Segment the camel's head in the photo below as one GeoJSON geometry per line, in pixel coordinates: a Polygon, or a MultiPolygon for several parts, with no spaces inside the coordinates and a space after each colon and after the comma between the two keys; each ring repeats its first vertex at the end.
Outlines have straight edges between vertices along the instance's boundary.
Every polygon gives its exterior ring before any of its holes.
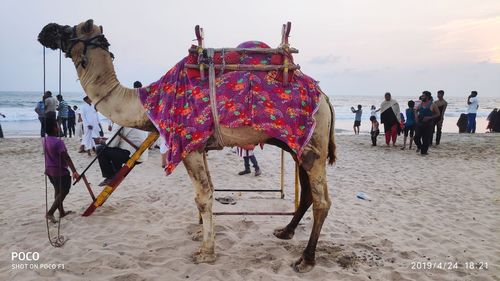
{"type": "Polygon", "coordinates": [[[102,48],[108,50],[109,44],[103,34],[103,27],[94,25],[93,21],[91,18],[85,22],[79,24],[72,27],[67,25],[60,25],[55,23],[51,23],[45,26],[39,34],[38,37],[38,41],[44,46],[53,49],[61,49],[66,55],[66,57],[78,57],[82,55],[84,56],[88,48],[102,48]]]}

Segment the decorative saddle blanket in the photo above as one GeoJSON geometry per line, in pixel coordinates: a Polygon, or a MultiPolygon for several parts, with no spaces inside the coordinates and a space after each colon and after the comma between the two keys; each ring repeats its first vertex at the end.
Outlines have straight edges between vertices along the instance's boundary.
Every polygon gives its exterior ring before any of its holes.
{"type": "MultiPolygon", "coordinates": [[[[216,75],[216,101],[221,127],[234,128],[249,126],[285,143],[300,157],[303,149],[310,139],[315,126],[314,114],[319,107],[320,93],[317,81],[297,70],[290,77],[288,85],[284,87],[278,76],[281,71],[225,71],[216,75]]],[[[180,61],[159,80],[146,87],[139,89],[140,99],[150,119],[155,125],[168,147],[165,170],[168,176],[182,160],[188,154],[205,146],[214,129],[209,99],[209,85],[208,78],[203,80],[199,78],[199,71],[185,68],[185,64],[197,62],[197,56],[192,54],[180,61]]],[[[270,54],[243,54],[239,59],[239,64],[270,64],[274,57],[270,54]]],[[[269,47],[263,43],[255,41],[239,44],[239,48],[269,47]]]]}

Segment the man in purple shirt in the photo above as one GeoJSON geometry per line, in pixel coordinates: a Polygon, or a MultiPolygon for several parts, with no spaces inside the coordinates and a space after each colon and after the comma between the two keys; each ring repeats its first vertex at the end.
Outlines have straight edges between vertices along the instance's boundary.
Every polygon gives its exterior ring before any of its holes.
{"type": "Polygon", "coordinates": [[[46,214],[46,218],[50,221],[54,223],[56,222],[54,215],[56,209],[59,209],[59,217],[61,218],[71,213],[71,211],[65,211],[63,207],[63,202],[70,189],[71,183],[71,177],[68,168],[69,166],[71,169],[73,178],[78,178],[79,176],[73,163],[67,152],[64,142],[59,137],[59,127],[56,120],[51,118],[45,118],[47,135],[44,139],[43,143],[45,155],[45,173],[54,187],[55,191],[55,200],[51,207],[46,214]]]}

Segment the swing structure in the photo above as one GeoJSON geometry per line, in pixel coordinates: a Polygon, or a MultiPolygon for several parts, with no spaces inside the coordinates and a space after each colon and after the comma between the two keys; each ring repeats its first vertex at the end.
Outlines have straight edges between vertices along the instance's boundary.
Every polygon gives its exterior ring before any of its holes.
{"type": "MultiPolygon", "coordinates": [[[[285,158],[284,150],[281,150],[281,166],[280,185],[280,189],[215,189],[214,192],[276,192],[280,192],[280,198],[284,199],[285,196],[284,191],[284,177],[285,173],[284,164],[284,156],[285,158]]],[[[263,212],[214,212],[213,215],[257,215],[294,215],[294,212],[275,212],[265,211],[263,212]]],[[[297,210],[299,202],[298,194],[299,192],[298,165],[296,163],[295,167],[294,186],[294,190],[295,196],[294,201],[295,211],[297,210]]]]}

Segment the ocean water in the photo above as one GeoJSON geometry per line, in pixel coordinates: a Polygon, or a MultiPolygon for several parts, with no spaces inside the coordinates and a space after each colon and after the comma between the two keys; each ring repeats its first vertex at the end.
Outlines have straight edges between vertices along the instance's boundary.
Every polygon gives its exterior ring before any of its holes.
{"type": "MultiPolygon", "coordinates": [[[[42,92],[28,92],[0,91],[0,113],[6,115],[6,118],[0,118],[5,137],[33,137],[38,135],[39,127],[40,126],[34,109],[37,103],[42,97],[42,92]]],[[[358,103],[363,106],[363,111],[361,131],[367,133],[370,129],[369,120],[371,104],[378,108],[383,100],[383,93],[379,96],[368,95],[364,96],[336,95],[331,95],[330,100],[334,106],[336,114],[336,131],[342,133],[351,133],[354,116],[350,109],[351,106],[357,107],[358,103]]],[[[445,122],[443,130],[446,132],[456,132],[456,121],[461,113],[466,113],[466,96],[462,97],[444,97],[448,102],[448,107],[445,116],[445,122]]],[[[483,97],[479,96],[479,110],[477,115],[478,123],[478,132],[484,132],[485,128],[485,119],[494,108],[500,108],[500,97],[483,97]]],[[[83,103],[84,92],[63,92],[63,96],[70,106],[76,105],[80,107],[83,103]]],[[[399,103],[402,110],[407,107],[407,101],[411,99],[415,100],[419,97],[399,96],[393,96],[399,103]]],[[[105,122],[105,116],[100,116],[101,120],[105,122]]]]}

